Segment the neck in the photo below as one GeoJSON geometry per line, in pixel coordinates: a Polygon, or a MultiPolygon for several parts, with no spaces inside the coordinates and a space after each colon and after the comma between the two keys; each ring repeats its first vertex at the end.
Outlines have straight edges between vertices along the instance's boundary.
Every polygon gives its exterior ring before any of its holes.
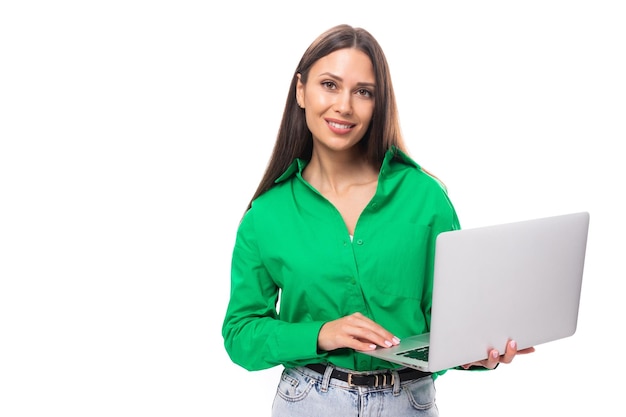
{"type": "Polygon", "coordinates": [[[331,190],[335,192],[340,192],[355,185],[360,185],[369,183],[377,179],[378,173],[376,169],[368,162],[363,154],[352,150],[345,152],[317,152],[314,148],[311,159],[303,173],[303,178],[318,190],[331,190]]]}

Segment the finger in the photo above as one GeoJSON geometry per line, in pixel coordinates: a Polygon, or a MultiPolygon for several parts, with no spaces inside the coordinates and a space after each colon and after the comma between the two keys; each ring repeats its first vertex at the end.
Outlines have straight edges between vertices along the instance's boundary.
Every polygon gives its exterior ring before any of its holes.
{"type": "Polygon", "coordinates": [[[356,313],[347,317],[348,325],[352,327],[345,330],[361,342],[372,343],[382,347],[390,347],[398,344],[400,340],[397,337],[375,322],[359,313],[356,313]]]}
{"type": "Polygon", "coordinates": [[[489,352],[489,353],[488,357],[484,366],[489,369],[493,369],[497,366],[500,361],[500,356],[499,352],[495,349],[494,349],[489,352]]]}
{"type": "Polygon", "coordinates": [[[356,339],[352,338],[352,339],[346,341],[345,345],[346,347],[354,349],[356,351],[371,351],[377,349],[377,345],[373,343],[360,341],[356,339]]]}
{"type": "Polygon", "coordinates": [[[506,345],[506,349],[504,355],[500,358],[500,362],[505,363],[511,363],[517,353],[517,344],[514,340],[510,340],[506,345]]]}
{"type": "Polygon", "coordinates": [[[356,327],[351,329],[350,335],[361,342],[366,343],[372,343],[378,346],[385,347],[390,347],[399,343],[399,339],[383,329],[381,329],[382,333],[378,328],[362,327],[356,327]]]}
{"type": "Polygon", "coordinates": [[[517,355],[526,354],[532,353],[535,352],[535,348],[534,347],[530,347],[528,348],[522,349],[517,351],[517,355]]]}

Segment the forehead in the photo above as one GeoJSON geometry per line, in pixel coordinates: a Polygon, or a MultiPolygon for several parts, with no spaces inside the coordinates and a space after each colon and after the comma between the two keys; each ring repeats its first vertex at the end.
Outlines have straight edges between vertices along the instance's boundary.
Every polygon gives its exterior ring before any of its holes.
{"type": "Polygon", "coordinates": [[[335,51],[321,58],[313,64],[308,75],[315,77],[326,75],[333,75],[345,79],[355,79],[359,82],[364,82],[373,83],[375,79],[374,71],[372,62],[367,54],[355,48],[343,48],[335,51]]]}

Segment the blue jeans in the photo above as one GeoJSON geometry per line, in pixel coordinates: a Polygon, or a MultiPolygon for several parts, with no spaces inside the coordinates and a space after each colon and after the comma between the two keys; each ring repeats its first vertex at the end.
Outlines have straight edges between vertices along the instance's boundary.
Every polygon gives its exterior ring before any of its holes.
{"type": "Polygon", "coordinates": [[[323,376],[307,367],[286,368],[281,375],[273,405],[272,417],[327,417],[331,416],[352,417],[406,417],[410,416],[435,417],[439,415],[435,400],[434,380],[429,376],[414,380],[403,382],[394,373],[394,384],[381,387],[350,386],[347,382],[330,378],[330,366],[323,376]]]}

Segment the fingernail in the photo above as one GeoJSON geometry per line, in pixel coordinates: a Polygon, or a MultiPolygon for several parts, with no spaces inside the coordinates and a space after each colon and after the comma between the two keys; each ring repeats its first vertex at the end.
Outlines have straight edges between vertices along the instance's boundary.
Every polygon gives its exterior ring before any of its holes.
{"type": "Polygon", "coordinates": [[[496,351],[492,351],[491,355],[494,359],[498,358],[498,352],[496,351]]]}
{"type": "Polygon", "coordinates": [[[509,344],[510,348],[512,349],[516,349],[516,342],[514,341],[510,341],[509,344]]]}
{"type": "Polygon", "coordinates": [[[398,344],[400,343],[400,339],[399,338],[394,336],[392,340],[394,344],[398,344]]]}
{"type": "Polygon", "coordinates": [[[385,340],[385,342],[384,342],[387,347],[391,347],[392,346],[392,342],[388,341],[389,340],[385,340]]]}
{"type": "Polygon", "coordinates": [[[370,344],[369,346],[371,350],[375,350],[377,346],[374,344],[370,344]]]}

